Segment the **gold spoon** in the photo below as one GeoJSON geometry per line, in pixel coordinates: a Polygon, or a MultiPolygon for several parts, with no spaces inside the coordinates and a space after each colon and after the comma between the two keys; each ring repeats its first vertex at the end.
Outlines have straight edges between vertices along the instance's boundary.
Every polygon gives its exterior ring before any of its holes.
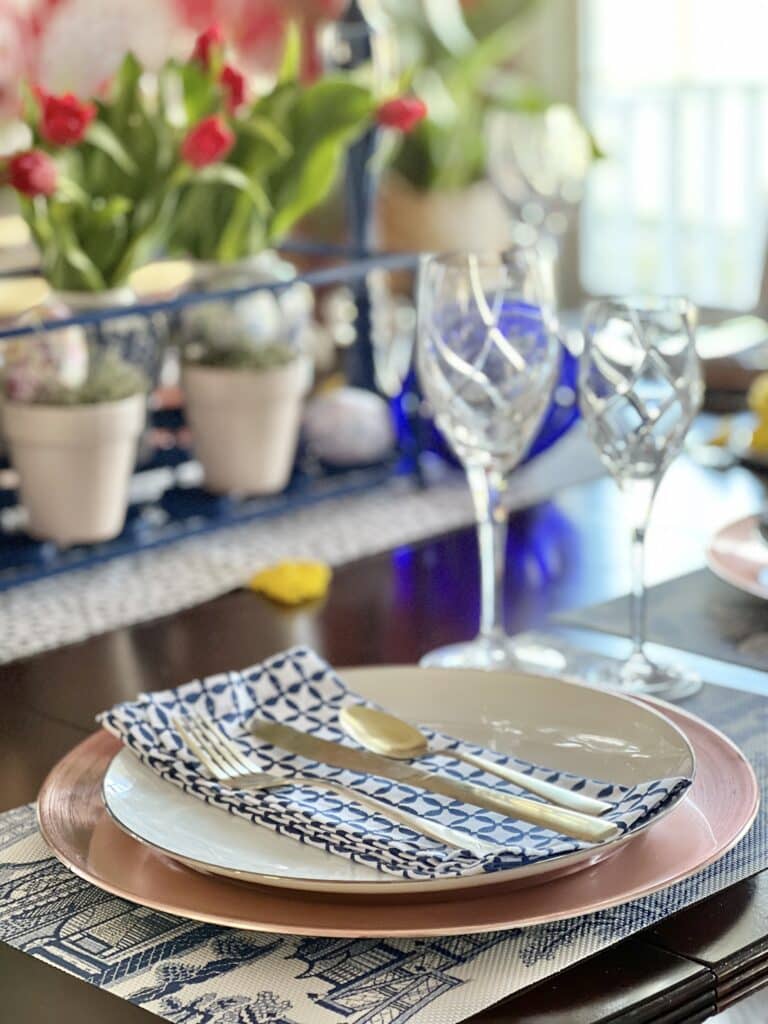
{"type": "Polygon", "coordinates": [[[611,804],[527,775],[507,766],[502,766],[471,754],[452,750],[436,750],[430,749],[426,738],[418,728],[388,713],[361,705],[343,707],[339,715],[340,724],[347,733],[364,747],[375,753],[396,759],[415,759],[431,752],[462,761],[506,780],[559,806],[584,813],[598,816],[613,808],[611,804]]]}

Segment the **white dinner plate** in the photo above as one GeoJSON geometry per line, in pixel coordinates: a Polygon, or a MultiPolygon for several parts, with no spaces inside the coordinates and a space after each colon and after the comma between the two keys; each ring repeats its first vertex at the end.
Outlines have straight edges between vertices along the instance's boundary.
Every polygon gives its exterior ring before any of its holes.
{"type": "MultiPolygon", "coordinates": [[[[406,719],[537,764],[630,786],[654,779],[694,775],[694,754],[684,734],[660,713],[625,696],[561,680],[514,673],[398,666],[339,670],[349,688],[406,719]]],[[[650,823],[617,840],[537,863],[486,874],[429,880],[402,880],[298,842],[223,812],[166,783],[125,748],[113,760],[104,778],[104,801],[118,825],[137,839],[196,869],[258,884],[316,891],[349,893],[430,892],[503,883],[537,884],[546,878],[582,869],[609,855],[661,820],[678,801],[674,799],[650,823]]]]}

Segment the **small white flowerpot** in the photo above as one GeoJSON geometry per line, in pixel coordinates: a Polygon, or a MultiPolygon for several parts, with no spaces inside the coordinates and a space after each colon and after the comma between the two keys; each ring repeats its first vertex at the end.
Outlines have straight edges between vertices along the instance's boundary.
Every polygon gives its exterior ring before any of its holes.
{"type": "Polygon", "coordinates": [[[311,383],[311,363],[303,355],[284,365],[263,370],[235,369],[187,364],[181,371],[187,419],[192,431],[195,453],[204,468],[206,488],[215,493],[245,495],[272,494],[283,490],[289,481],[296,454],[304,400],[311,383]]]}
{"type": "Polygon", "coordinates": [[[146,399],[142,393],[117,401],[86,405],[64,406],[8,401],[3,406],[3,420],[12,462],[19,475],[21,500],[28,514],[28,532],[33,536],[65,546],[80,543],[94,543],[111,539],[120,533],[124,525],[130,479],[134,468],[139,439],[145,425],[146,399]]]}

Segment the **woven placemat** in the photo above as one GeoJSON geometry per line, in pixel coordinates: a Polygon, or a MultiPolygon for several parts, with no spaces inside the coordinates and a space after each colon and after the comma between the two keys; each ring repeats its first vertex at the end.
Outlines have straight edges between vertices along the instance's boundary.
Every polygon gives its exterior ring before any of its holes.
{"type": "MultiPolygon", "coordinates": [[[[645,899],[575,920],[500,933],[421,940],[339,940],[256,934],[203,925],[129,904],[82,881],[51,857],[37,830],[33,806],[22,807],[0,816],[0,940],[178,1024],[456,1024],[477,1012],[768,866],[768,816],[765,805],[751,831],[731,853],[693,878],[645,899]]],[[[685,707],[721,728],[745,750],[755,768],[764,796],[768,795],[768,698],[708,685],[685,707]]]]}
{"type": "MultiPolygon", "coordinates": [[[[723,582],[706,568],[659,584],[649,589],[647,597],[647,639],[652,642],[697,653],[716,660],[729,662],[764,671],[768,670],[768,616],[766,603],[723,582]]],[[[565,625],[584,627],[623,636],[627,634],[630,610],[628,597],[623,597],[559,616],[557,621],[565,625]]]]}

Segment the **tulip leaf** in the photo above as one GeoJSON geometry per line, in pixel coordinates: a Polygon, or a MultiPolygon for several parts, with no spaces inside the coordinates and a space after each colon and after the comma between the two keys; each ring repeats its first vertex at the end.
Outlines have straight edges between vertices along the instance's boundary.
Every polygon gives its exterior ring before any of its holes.
{"type": "Polygon", "coordinates": [[[276,156],[286,158],[290,156],[293,151],[293,147],[290,142],[280,130],[275,123],[266,117],[254,115],[242,124],[242,133],[248,139],[265,142],[272,148],[276,156]]]}
{"type": "Polygon", "coordinates": [[[138,169],[136,163],[127,152],[115,133],[102,121],[95,121],[90,124],[86,137],[86,142],[98,149],[107,156],[126,174],[131,175],[136,174],[138,169]]]}
{"type": "Polygon", "coordinates": [[[293,153],[270,174],[267,187],[274,209],[268,234],[272,240],[282,239],[298,220],[327,197],[336,179],[348,146],[369,125],[375,103],[368,89],[341,79],[326,78],[312,86],[296,89],[291,106],[286,115],[283,130],[294,146],[293,153]]]}
{"type": "Polygon", "coordinates": [[[257,209],[266,215],[270,211],[271,205],[266,193],[261,185],[256,181],[248,177],[243,171],[236,167],[225,163],[215,163],[201,169],[194,178],[195,183],[212,185],[219,184],[228,186],[246,195],[257,209]]]}
{"type": "Polygon", "coordinates": [[[291,20],[288,24],[284,40],[283,51],[277,78],[278,84],[295,82],[299,76],[301,57],[301,39],[299,27],[295,20],[291,20]]]}

